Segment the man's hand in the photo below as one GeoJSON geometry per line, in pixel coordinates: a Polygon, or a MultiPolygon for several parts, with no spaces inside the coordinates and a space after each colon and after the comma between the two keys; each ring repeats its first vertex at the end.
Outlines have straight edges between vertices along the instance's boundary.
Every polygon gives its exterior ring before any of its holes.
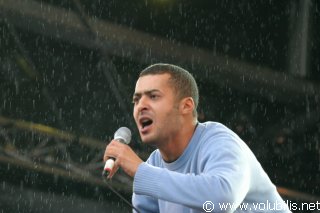
{"type": "Polygon", "coordinates": [[[108,176],[108,178],[113,178],[111,177],[115,174],[119,167],[121,167],[129,176],[134,177],[134,176],[139,165],[143,162],[133,150],[127,145],[115,140],[112,140],[107,146],[104,155],[104,162],[109,159],[108,158],[112,157],[116,159],[115,164],[112,170],[108,176]]]}

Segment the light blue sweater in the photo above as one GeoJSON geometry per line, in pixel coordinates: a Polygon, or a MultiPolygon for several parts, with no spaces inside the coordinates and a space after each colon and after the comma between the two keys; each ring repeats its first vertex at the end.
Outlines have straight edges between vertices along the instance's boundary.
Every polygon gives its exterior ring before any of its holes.
{"type": "Polygon", "coordinates": [[[276,212],[290,212],[274,186],[254,155],[245,143],[233,132],[222,124],[215,122],[208,122],[204,123],[199,123],[191,140],[181,156],[175,161],[171,163],[166,163],[162,158],[159,150],[155,150],[150,156],[146,163],[143,163],[139,166],[134,178],[133,189],[133,196],[132,201],[134,206],[141,212],[183,213],[205,212],[203,208],[207,208],[207,212],[244,212],[276,212]]]}

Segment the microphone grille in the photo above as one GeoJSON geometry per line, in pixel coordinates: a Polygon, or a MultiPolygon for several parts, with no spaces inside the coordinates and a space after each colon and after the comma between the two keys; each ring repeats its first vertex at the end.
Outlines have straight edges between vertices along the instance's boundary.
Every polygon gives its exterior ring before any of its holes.
{"type": "Polygon", "coordinates": [[[131,140],[131,132],[129,128],[125,127],[121,127],[115,132],[114,137],[114,139],[117,140],[121,141],[122,143],[129,144],[131,140]]]}

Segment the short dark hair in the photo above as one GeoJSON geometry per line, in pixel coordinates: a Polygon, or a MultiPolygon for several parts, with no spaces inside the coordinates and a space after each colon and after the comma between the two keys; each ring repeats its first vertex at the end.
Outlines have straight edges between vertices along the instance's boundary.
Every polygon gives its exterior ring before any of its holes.
{"type": "Polygon", "coordinates": [[[197,117],[197,109],[199,101],[199,92],[197,84],[194,78],[191,74],[191,73],[184,69],[178,66],[170,64],[161,63],[157,63],[150,66],[141,71],[139,77],[145,76],[147,75],[168,74],[171,76],[169,82],[172,86],[175,91],[178,95],[177,96],[178,100],[180,100],[186,97],[192,97],[193,100],[195,104],[195,108],[193,112],[193,116],[197,117]]]}

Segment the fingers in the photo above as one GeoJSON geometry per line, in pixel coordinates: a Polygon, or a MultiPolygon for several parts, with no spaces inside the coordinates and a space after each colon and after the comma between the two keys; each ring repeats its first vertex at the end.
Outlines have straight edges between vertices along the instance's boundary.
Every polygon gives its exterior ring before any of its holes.
{"type": "Polygon", "coordinates": [[[112,140],[106,147],[103,159],[105,161],[111,157],[116,158],[117,156],[117,148],[118,144],[122,144],[121,143],[115,140],[112,140]]]}
{"type": "Polygon", "coordinates": [[[108,176],[108,178],[112,178],[112,177],[117,171],[120,167],[130,176],[132,177],[134,176],[139,165],[143,162],[135,152],[127,145],[122,143],[115,140],[114,140],[109,144],[107,145],[104,156],[104,161],[106,161],[110,158],[114,158],[115,162],[114,166],[110,172],[108,176]]]}
{"type": "Polygon", "coordinates": [[[119,157],[119,151],[124,144],[122,144],[118,141],[114,140],[112,140],[107,146],[105,150],[104,157],[103,155],[103,160],[105,163],[108,159],[113,158],[115,159],[113,167],[109,173],[107,177],[108,179],[112,178],[115,173],[116,173],[119,168],[119,160],[116,159],[119,157]]]}
{"type": "Polygon", "coordinates": [[[106,177],[109,179],[111,179],[117,171],[118,171],[119,167],[117,160],[116,160],[113,168],[110,172],[108,176],[106,177]]]}

